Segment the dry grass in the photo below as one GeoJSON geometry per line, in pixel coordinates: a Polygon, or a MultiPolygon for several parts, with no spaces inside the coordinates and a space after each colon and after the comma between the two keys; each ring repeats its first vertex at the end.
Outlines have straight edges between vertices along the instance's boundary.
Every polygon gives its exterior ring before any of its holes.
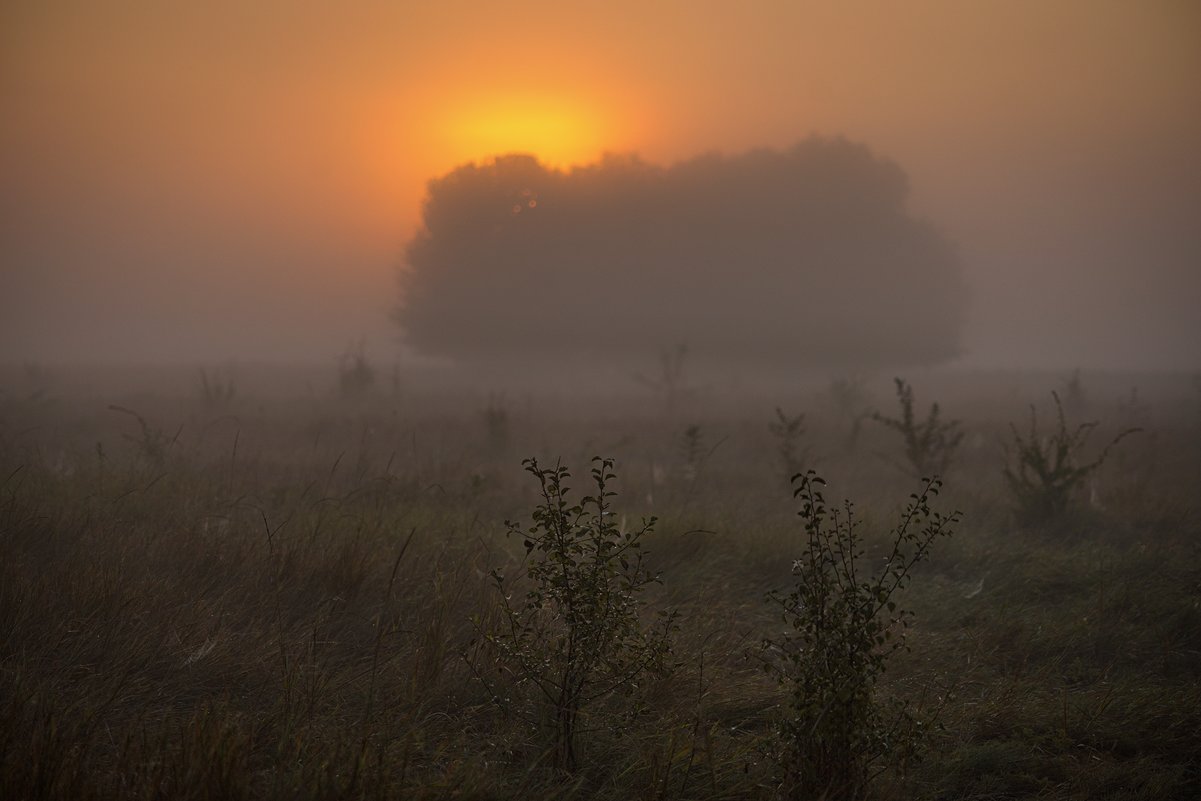
{"type": "MultiPolygon", "coordinates": [[[[706,442],[721,443],[697,470],[685,471],[677,444],[687,422],[574,407],[564,416],[513,413],[506,447],[491,442],[476,410],[358,405],[236,402],[220,417],[194,404],[152,398],[121,402],[173,440],[162,455],[143,453],[138,425],[100,400],[9,400],[0,407],[0,783],[5,798],[771,798],[772,789],[761,746],[779,702],[774,687],[745,656],[774,624],[765,591],[785,586],[798,533],[767,425],[773,407],[713,411],[699,419],[706,442]],[[666,583],[652,592],[651,609],[681,610],[674,675],[634,689],[648,709],[622,738],[600,732],[583,742],[582,771],[569,782],[555,778],[541,744],[493,706],[460,657],[475,633],[469,619],[496,613],[487,570],[516,563],[522,548],[504,537],[504,519],[524,517],[535,501],[518,464],[525,454],[583,464],[596,452],[617,457],[619,511],[662,519],[647,547],[666,583]]],[[[941,724],[928,757],[905,778],[885,776],[874,791],[883,798],[1188,798],[1201,792],[1201,528],[1195,487],[1201,484],[1201,450],[1192,420],[1158,420],[1160,433],[1104,467],[1098,501],[1042,528],[1018,528],[1009,517],[997,444],[1008,421],[989,410],[974,418],[957,407],[967,434],[944,497],[966,520],[917,575],[906,601],[918,614],[911,649],[885,678],[886,689],[936,711],[941,724]]],[[[872,455],[891,446],[884,432],[847,452],[836,420],[809,415],[813,452],[834,485],[855,498],[869,530],[891,519],[912,483],[872,455]]]]}

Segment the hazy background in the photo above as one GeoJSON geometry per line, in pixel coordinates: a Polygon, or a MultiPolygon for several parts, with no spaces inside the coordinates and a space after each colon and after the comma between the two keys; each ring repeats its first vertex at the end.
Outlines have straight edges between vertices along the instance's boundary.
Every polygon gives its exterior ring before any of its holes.
{"type": "Polygon", "coordinates": [[[220,3],[196,4],[7,1],[0,11],[0,361],[123,363],[237,358],[326,362],[362,337],[370,355],[389,361],[398,353],[397,329],[387,316],[398,301],[396,267],[419,222],[425,183],[464,162],[522,149],[556,166],[595,161],[604,151],[635,152],[650,163],[669,164],[706,152],[789,147],[810,134],[842,135],[897,163],[909,177],[909,209],[957,245],[970,297],[960,363],[973,366],[1196,368],[1201,329],[1201,6],[1190,2],[656,3],[220,3]]]}

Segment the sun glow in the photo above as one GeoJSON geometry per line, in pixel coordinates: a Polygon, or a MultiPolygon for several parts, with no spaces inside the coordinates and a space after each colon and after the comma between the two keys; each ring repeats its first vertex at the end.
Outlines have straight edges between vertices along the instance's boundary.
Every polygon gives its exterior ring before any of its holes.
{"type": "Polygon", "coordinates": [[[482,164],[505,154],[531,155],[550,168],[563,169],[596,163],[606,154],[644,153],[648,138],[649,104],[629,87],[619,87],[612,76],[570,74],[558,81],[551,75],[537,85],[523,85],[521,77],[503,74],[481,84],[479,75],[459,75],[452,64],[438,83],[421,84],[403,95],[384,85],[363,93],[355,117],[365,174],[375,176],[381,188],[379,207],[394,212],[397,205],[408,203],[405,193],[412,192],[411,206],[416,216],[426,183],[468,163],[482,164]]]}
{"type": "Polygon", "coordinates": [[[571,102],[515,98],[511,99],[494,99],[467,105],[449,114],[444,128],[445,144],[457,160],[477,160],[515,152],[532,154],[550,166],[565,167],[592,161],[612,146],[609,127],[597,114],[571,102]]]}

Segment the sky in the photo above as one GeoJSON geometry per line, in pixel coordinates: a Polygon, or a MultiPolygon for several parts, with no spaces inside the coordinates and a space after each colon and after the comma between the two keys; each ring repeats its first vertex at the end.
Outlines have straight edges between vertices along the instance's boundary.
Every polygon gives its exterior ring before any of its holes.
{"type": "Polygon", "coordinates": [[[406,245],[418,230],[426,184],[465,162],[523,150],[558,168],[594,161],[608,151],[667,165],[705,153],[788,147],[812,134],[845,137],[900,165],[909,179],[909,209],[956,244],[970,295],[960,364],[990,367],[1197,369],[1201,355],[1201,5],[1183,0],[1040,2],[596,2],[234,2],[190,3],[7,0],[0,10],[0,361],[135,363],[243,360],[328,361],[360,339],[378,361],[397,359],[403,348],[389,314],[398,302],[397,270],[406,245]]]}

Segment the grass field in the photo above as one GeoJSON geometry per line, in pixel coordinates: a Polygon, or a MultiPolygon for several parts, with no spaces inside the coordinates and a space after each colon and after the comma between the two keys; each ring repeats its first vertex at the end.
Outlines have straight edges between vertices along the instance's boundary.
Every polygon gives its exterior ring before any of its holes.
{"type": "MultiPolygon", "coordinates": [[[[573,399],[409,390],[350,400],[322,391],[291,395],[250,392],[207,406],[190,392],[31,391],[16,377],[0,406],[0,795],[9,799],[194,798],[774,798],[777,789],[766,743],[783,700],[756,657],[780,623],[765,595],[788,587],[802,537],[773,422],[776,408],[806,414],[796,453],[827,478],[830,497],[855,500],[872,560],[882,558],[887,531],[918,482],[894,464],[903,458],[899,436],[868,419],[854,437],[852,417],[820,387],[772,396],[705,393],[669,411],[649,390],[573,399]],[[678,610],[671,669],[602,702],[597,719],[637,710],[620,731],[605,727],[581,736],[579,772],[565,778],[549,769],[544,741],[477,681],[464,656],[498,615],[491,569],[517,575],[526,550],[506,533],[505,520],[526,521],[539,498],[521,458],[562,459],[583,491],[591,456],[616,459],[615,510],[624,528],[653,513],[659,522],[644,544],[662,580],[647,592],[645,614],[678,610]]],[[[964,438],[946,472],[939,508],[962,511],[962,520],[919,567],[903,601],[916,614],[907,649],[892,659],[880,692],[907,700],[933,723],[921,762],[886,765],[871,790],[879,798],[1187,799],[1201,796],[1201,401],[1186,377],[1161,377],[1139,406],[1119,404],[1130,384],[1084,376],[1088,397],[1071,417],[1102,420],[1092,454],[1125,424],[1146,429],[1119,444],[1063,517],[1017,525],[1002,477],[1010,421],[1024,427],[1031,401],[1047,413],[1058,377],[993,375],[986,380],[915,379],[919,410],[934,399],[963,424],[964,438]]],[[[889,378],[880,377],[863,407],[896,413],[889,378]]]]}

